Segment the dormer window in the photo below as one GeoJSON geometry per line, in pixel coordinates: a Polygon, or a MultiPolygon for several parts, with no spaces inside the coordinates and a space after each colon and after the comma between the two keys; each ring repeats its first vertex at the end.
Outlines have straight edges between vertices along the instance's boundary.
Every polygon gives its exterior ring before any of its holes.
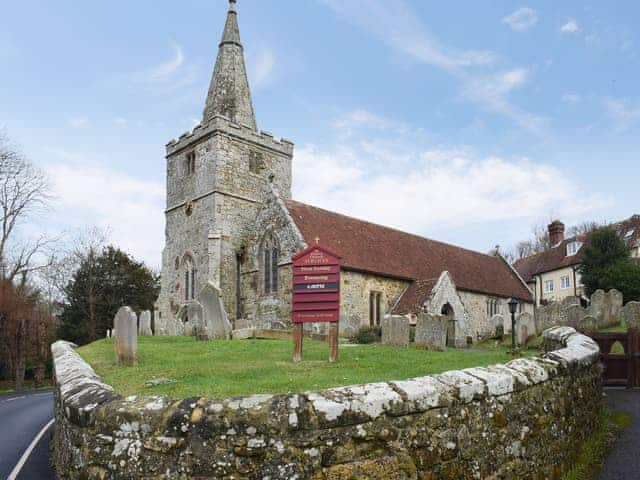
{"type": "Polygon", "coordinates": [[[566,256],[572,256],[576,254],[580,249],[582,245],[582,243],[578,241],[572,241],[567,244],[566,251],[566,256]]]}
{"type": "Polygon", "coordinates": [[[195,173],[196,163],[196,155],[195,151],[192,151],[186,154],[186,167],[187,175],[191,175],[195,173]]]}

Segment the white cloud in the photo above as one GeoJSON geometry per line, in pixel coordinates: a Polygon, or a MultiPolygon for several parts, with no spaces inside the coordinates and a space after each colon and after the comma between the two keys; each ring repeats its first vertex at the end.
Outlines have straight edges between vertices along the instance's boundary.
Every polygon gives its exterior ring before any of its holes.
{"type": "Polygon", "coordinates": [[[541,212],[551,210],[564,217],[577,215],[601,205],[602,199],[579,188],[571,177],[556,168],[524,159],[515,160],[496,157],[479,157],[463,149],[416,149],[410,168],[406,170],[387,168],[393,163],[389,159],[386,169],[376,169],[371,166],[372,157],[357,146],[338,147],[333,150],[321,150],[314,146],[304,146],[296,151],[294,178],[294,198],[346,214],[420,234],[427,234],[431,229],[444,226],[457,227],[482,222],[537,219],[541,212]]]}
{"type": "Polygon", "coordinates": [[[164,236],[163,226],[164,188],[163,183],[136,178],[119,171],[112,170],[107,164],[88,160],[77,154],[60,150],[50,149],[49,153],[55,160],[45,168],[53,183],[55,199],[54,211],[61,213],[49,222],[65,222],[51,225],[50,229],[74,230],[94,225],[111,231],[110,237],[114,244],[154,267],[159,267],[161,262],[160,257],[164,236]]]}
{"type": "Polygon", "coordinates": [[[536,25],[538,21],[538,16],[535,10],[528,7],[522,7],[502,19],[502,22],[506,24],[515,31],[524,31],[536,25]]]}
{"type": "Polygon", "coordinates": [[[572,20],[574,19],[569,19],[565,24],[561,26],[560,31],[561,33],[572,34],[577,34],[580,30],[580,28],[577,22],[578,21],[572,20]]]}
{"type": "Polygon", "coordinates": [[[575,104],[579,103],[582,99],[582,97],[578,94],[572,93],[568,93],[563,95],[561,99],[564,103],[571,104],[575,104]]]}
{"type": "Polygon", "coordinates": [[[547,137],[544,119],[514,107],[508,98],[510,92],[527,81],[527,70],[522,68],[514,68],[505,72],[485,73],[499,58],[494,52],[478,50],[462,50],[441,44],[432,36],[404,0],[352,0],[348,2],[340,0],[321,0],[340,16],[370,32],[392,47],[422,62],[446,71],[459,81],[464,96],[491,111],[507,117],[521,127],[540,137],[547,137]]]}
{"type": "Polygon", "coordinates": [[[170,94],[181,88],[192,85],[198,80],[198,74],[196,68],[187,64],[185,55],[182,46],[172,41],[170,43],[171,57],[164,61],[156,65],[133,73],[129,75],[129,80],[135,84],[141,85],[162,94],[170,94]]]}
{"type": "Polygon", "coordinates": [[[78,116],[76,117],[72,117],[68,119],[68,124],[73,127],[76,128],[80,128],[88,125],[89,121],[86,117],[82,116],[78,116]]]}
{"type": "Polygon", "coordinates": [[[114,123],[118,125],[125,125],[128,123],[126,118],[121,117],[117,117],[114,119],[114,123]]]}
{"type": "Polygon", "coordinates": [[[249,58],[249,69],[250,71],[249,76],[251,80],[252,87],[258,89],[270,84],[274,77],[277,63],[276,55],[272,49],[263,46],[257,53],[256,55],[249,58]]]}
{"type": "Polygon", "coordinates": [[[472,50],[461,50],[443,45],[430,35],[407,4],[402,0],[353,0],[346,2],[342,0],[321,0],[336,13],[377,36],[390,45],[423,62],[448,70],[453,70],[466,67],[492,64],[496,59],[496,55],[492,51],[472,50]]]}

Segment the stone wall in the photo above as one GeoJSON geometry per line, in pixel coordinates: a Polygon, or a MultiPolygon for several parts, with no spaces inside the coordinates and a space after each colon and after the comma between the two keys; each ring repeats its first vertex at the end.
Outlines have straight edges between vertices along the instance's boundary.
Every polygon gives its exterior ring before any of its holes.
{"type": "Polygon", "coordinates": [[[193,398],[175,400],[164,397],[120,397],[94,373],[67,342],[56,342],[52,347],[55,377],[56,421],[54,458],[59,478],[72,479],[192,478],[299,479],[334,480],[362,478],[376,479],[555,478],[574,460],[577,445],[589,435],[601,408],[599,349],[591,339],[566,326],[545,331],[544,343],[551,351],[540,358],[514,360],[505,365],[456,371],[415,379],[327,389],[323,391],[284,395],[262,395],[225,399],[193,398]]]}

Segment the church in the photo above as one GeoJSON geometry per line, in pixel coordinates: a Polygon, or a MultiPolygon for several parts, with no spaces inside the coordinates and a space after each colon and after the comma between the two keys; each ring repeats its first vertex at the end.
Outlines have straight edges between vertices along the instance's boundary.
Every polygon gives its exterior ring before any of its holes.
{"type": "Polygon", "coordinates": [[[160,295],[156,305],[155,323],[158,334],[181,335],[189,305],[197,301],[197,294],[204,284],[211,282],[219,287],[226,312],[234,327],[288,328],[290,324],[292,289],[292,256],[318,240],[342,256],[340,331],[346,336],[364,325],[379,325],[385,315],[407,315],[413,322],[420,312],[449,315],[448,344],[461,347],[491,335],[495,329],[491,319],[496,314],[508,315],[507,300],[512,297],[518,299],[520,311],[533,312],[532,293],[517,272],[499,255],[487,255],[368,222],[295,201],[291,195],[294,143],[258,129],[251,96],[238,24],[236,0],[231,0],[201,123],[166,146],[167,188],[165,247],[163,251],[160,295]]]}

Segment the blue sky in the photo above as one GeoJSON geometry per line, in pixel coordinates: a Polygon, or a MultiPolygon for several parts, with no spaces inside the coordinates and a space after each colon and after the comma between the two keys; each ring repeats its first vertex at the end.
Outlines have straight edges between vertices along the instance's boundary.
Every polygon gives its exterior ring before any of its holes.
{"type": "MultiPolygon", "coordinates": [[[[640,18],[640,4],[630,1],[606,2],[426,2],[415,0],[238,0],[239,19],[259,128],[295,141],[294,195],[296,199],[484,252],[499,244],[506,247],[530,235],[531,227],[557,217],[570,224],[583,220],[618,220],[638,212],[638,154],[640,150],[639,38],[634,19],[640,18]]],[[[22,228],[25,236],[37,231],[68,232],[91,224],[110,228],[112,241],[157,267],[163,243],[164,144],[188,130],[200,119],[227,7],[226,0],[74,2],[25,0],[4,5],[0,26],[0,126],[38,164],[50,173],[57,194],[53,210],[45,217],[36,218],[22,228]]]]}

